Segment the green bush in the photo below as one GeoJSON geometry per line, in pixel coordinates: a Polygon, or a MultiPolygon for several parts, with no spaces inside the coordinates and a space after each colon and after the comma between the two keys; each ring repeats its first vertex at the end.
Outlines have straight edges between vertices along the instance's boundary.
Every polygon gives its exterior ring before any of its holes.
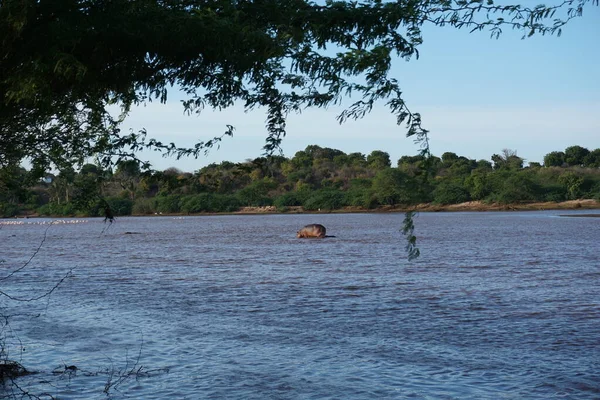
{"type": "Polygon", "coordinates": [[[477,200],[481,200],[485,198],[489,195],[492,190],[491,185],[488,178],[488,174],[484,172],[478,171],[473,171],[470,176],[467,177],[465,181],[465,188],[469,191],[469,195],[471,199],[477,200]]]}
{"type": "Polygon", "coordinates": [[[350,188],[345,194],[345,203],[351,206],[367,208],[367,209],[376,207],[378,204],[377,200],[372,194],[372,190],[367,188],[350,188]]]}
{"type": "Polygon", "coordinates": [[[125,198],[115,197],[107,198],[106,201],[109,205],[112,212],[114,216],[118,216],[131,215],[133,207],[133,201],[129,199],[125,198]]]}
{"type": "Polygon", "coordinates": [[[214,212],[233,212],[239,210],[240,206],[241,206],[239,200],[233,195],[218,194],[214,194],[213,196],[211,211],[214,212]]]}
{"type": "Polygon", "coordinates": [[[570,171],[564,173],[559,176],[558,181],[560,183],[565,187],[569,200],[578,199],[581,195],[583,191],[582,186],[584,182],[584,177],[576,173],[570,171]]]}
{"type": "Polygon", "coordinates": [[[49,203],[42,206],[37,209],[38,214],[42,215],[53,216],[71,216],[75,215],[76,211],[74,205],[71,203],[60,204],[54,203],[49,203]]]}
{"type": "Polygon", "coordinates": [[[285,207],[298,206],[302,205],[302,201],[299,198],[298,194],[295,192],[288,192],[279,196],[275,199],[273,203],[278,209],[282,209],[285,207]]]}
{"type": "Polygon", "coordinates": [[[544,194],[543,197],[543,201],[561,202],[566,200],[566,196],[567,197],[565,188],[561,185],[554,185],[550,186],[543,187],[544,194]]]}
{"type": "Polygon", "coordinates": [[[450,182],[448,183],[441,183],[434,191],[434,202],[438,204],[457,204],[469,201],[470,197],[468,190],[462,186],[457,183],[450,182]]]}
{"type": "Polygon", "coordinates": [[[19,212],[19,208],[18,205],[11,203],[0,203],[0,217],[4,218],[16,216],[19,212]]]}
{"type": "Polygon", "coordinates": [[[239,200],[233,195],[227,195],[208,193],[202,193],[197,195],[186,196],[181,199],[181,211],[187,213],[216,212],[230,212],[237,211],[240,206],[239,200]]]}
{"type": "Polygon", "coordinates": [[[600,182],[597,182],[591,187],[588,193],[590,198],[592,198],[600,201],[600,182]]]}
{"type": "Polygon", "coordinates": [[[146,215],[153,214],[158,211],[156,211],[156,207],[155,200],[146,198],[137,198],[134,203],[132,209],[132,213],[138,215],[146,215]]]}
{"type": "Polygon", "coordinates": [[[277,188],[277,182],[270,178],[264,178],[253,182],[237,192],[236,195],[241,205],[248,206],[268,206],[273,204],[273,200],[268,196],[269,192],[277,188]]]}
{"type": "Polygon", "coordinates": [[[265,196],[255,196],[257,195],[246,196],[247,193],[240,193],[236,193],[236,197],[239,202],[242,206],[248,206],[261,207],[273,205],[273,199],[269,197],[265,196]]]}
{"type": "Polygon", "coordinates": [[[344,201],[345,199],[344,193],[336,190],[327,189],[325,190],[320,190],[315,192],[303,203],[303,207],[307,210],[332,210],[339,209],[346,205],[344,201]]]}
{"type": "Polygon", "coordinates": [[[177,213],[181,211],[180,206],[180,200],[181,196],[177,195],[168,195],[166,196],[158,196],[155,198],[156,202],[156,206],[157,212],[162,213],[177,213]]]}
{"type": "Polygon", "coordinates": [[[181,211],[185,213],[194,213],[207,212],[211,211],[212,205],[212,199],[213,195],[209,193],[202,193],[197,195],[185,196],[181,201],[181,211]]]}
{"type": "Polygon", "coordinates": [[[536,199],[536,194],[539,190],[539,188],[529,177],[522,175],[514,175],[506,179],[500,191],[493,196],[494,200],[500,203],[507,204],[531,201],[536,199]]]}
{"type": "Polygon", "coordinates": [[[378,203],[384,205],[407,204],[414,203],[417,196],[417,187],[414,178],[396,168],[388,168],[378,172],[373,180],[373,193],[378,203]]]}

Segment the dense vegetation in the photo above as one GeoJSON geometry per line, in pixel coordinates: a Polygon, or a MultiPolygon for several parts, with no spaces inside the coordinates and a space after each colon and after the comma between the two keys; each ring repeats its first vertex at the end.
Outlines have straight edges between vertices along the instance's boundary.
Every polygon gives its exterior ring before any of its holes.
{"type": "Polygon", "coordinates": [[[167,213],[231,212],[246,206],[274,206],[281,212],[298,205],[309,211],[341,209],[351,207],[368,210],[383,206],[400,206],[408,209],[419,203],[454,204],[474,200],[507,204],[540,201],[560,201],[583,198],[600,199],[600,149],[591,151],[579,145],[545,155],[543,164],[532,162],[526,167],[516,152],[508,150],[492,155],[491,160],[475,160],[448,152],[439,157],[403,156],[393,165],[387,152],[374,151],[368,155],[358,153],[346,154],[339,150],[312,145],[290,158],[276,156],[239,163],[224,162],[207,166],[193,173],[186,173],[173,168],[162,171],[143,172],[136,161],[122,161],[113,172],[88,163],[78,171],[68,168],[55,175],[48,175],[42,180],[28,183],[30,172],[20,168],[0,169],[6,184],[0,188],[0,213],[6,217],[21,213],[35,213],[54,216],[83,215],[95,216],[103,215],[105,200],[116,215],[167,213]]]}

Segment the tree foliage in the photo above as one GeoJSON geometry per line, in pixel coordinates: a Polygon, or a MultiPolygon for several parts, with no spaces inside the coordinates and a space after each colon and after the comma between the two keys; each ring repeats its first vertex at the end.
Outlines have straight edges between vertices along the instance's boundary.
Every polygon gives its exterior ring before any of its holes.
{"type": "MultiPolygon", "coordinates": [[[[275,205],[282,212],[294,207],[302,207],[306,210],[335,210],[349,207],[367,210],[383,206],[394,206],[409,209],[419,203],[456,204],[472,200],[507,204],[534,201],[561,201],[572,199],[600,197],[600,170],[593,164],[583,167],[566,165],[562,167],[544,166],[535,163],[523,168],[521,158],[514,158],[514,162],[494,169],[489,161],[483,160],[476,161],[463,156],[429,157],[434,161],[424,170],[423,163],[428,161],[421,156],[399,158],[395,168],[367,164],[364,155],[346,154],[340,151],[312,145],[290,159],[278,156],[271,162],[269,157],[239,163],[225,162],[210,165],[189,174],[173,168],[162,171],[140,173],[133,163],[121,163],[114,175],[88,163],[78,172],[69,169],[43,181],[31,179],[32,172],[22,168],[3,168],[0,173],[10,176],[0,188],[0,215],[13,216],[21,212],[35,212],[45,215],[102,215],[105,200],[117,215],[129,214],[231,212],[245,206],[256,207],[275,205]],[[124,173],[130,168],[132,179],[124,188],[124,173]],[[311,163],[294,163],[299,157],[307,159],[311,163]],[[339,164],[330,158],[347,160],[339,164]],[[425,170],[430,177],[422,181],[425,170]]],[[[599,154],[600,149],[594,149],[589,155],[599,154]]]]}
{"type": "Polygon", "coordinates": [[[223,109],[240,102],[247,110],[262,108],[267,112],[265,152],[271,154],[278,149],[285,134],[287,114],[309,107],[326,107],[351,97],[351,104],[337,117],[341,121],[361,117],[381,101],[423,146],[424,154],[428,153],[427,132],[421,125],[421,116],[407,107],[397,80],[389,75],[393,59],[418,57],[423,25],[430,24],[474,31],[487,30],[496,37],[506,28],[520,29],[525,37],[535,34],[559,34],[566,21],[581,15],[584,4],[598,0],[568,0],[556,6],[530,8],[518,5],[497,5],[489,1],[436,0],[384,1],[377,0],[316,2],[300,0],[267,0],[263,1],[231,0],[115,0],[111,1],[69,0],[48,1],[28,0],[2,0],[0,8],[0,167],[30,159],[38,176],[52,166],[62,169],[68,165],[84,163],[87,157],[98,157],[105,167],[116,159],[134,158],[139,150],[150,147],[178,156],[197,156],[234,132],[233,126],[226,126],[224,133],[188,149],[146,138],[146,131],[122,133],[118,127],[132,106],[152,101],[166,102],[170,89],[182,90],[187,96],[183,104],[185,111],[192,113],[206,108],[223,109]]]}
{"type": "Polygon", "coordinates": [[[565,162],[565,153],[561,151],[553,151],[544,156],[544,166],[547,167],[562,167],[565,162]]]}
{"type": "Polygon", "coordinates": [[[503,149],[501,154],[494,154],[491,158],[494,164],[494,169],[519,169],[523,167],[524,161],[523,159],[517,156],[517,152],[513,150],[507,149],[503,149]]]}
{"type": "Polygon", "coordinates": [[[586,158],[590,153],[588,149],[581,146],[571,146],[566,148],[564,152],[565,156],[565,161],[568,165],[575,166],[584,166],[586,158]]]}
{"type": "Polygon", "coordinates": [[[382,170],[391,167],[391,163],[389,153],[378,150],[375,150],[368,155],[366,160],[369,167],[378,170],[382,170]]]}

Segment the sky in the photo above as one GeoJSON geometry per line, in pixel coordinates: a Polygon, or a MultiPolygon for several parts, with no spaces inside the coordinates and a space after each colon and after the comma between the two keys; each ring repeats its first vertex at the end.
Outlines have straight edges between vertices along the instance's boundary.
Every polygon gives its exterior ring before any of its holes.
{"type": "MultiPolygon", "coordinates": [[[[519,32],[506,31],[498,40],[490,38],[489,32],[470,32],[449,27],[424,26],[419,59],[396,60],[389,75],[399,80],[409,109],[421,114],[424,128],[429,130],[431,153],[440,157],[444,152],[453,152],[469,158],[490,160],[492,155],[506,149],[516,150],[518,155],[528,162],[543,162],[544,155],[552,151],[562,151],[568,146],[579,145],[592,150],[600,147],[600,6],[587,5],[583,17],[572,21],[564,28],[561,36],[535,36],[522,40],[519,32]]],[[[140,154],[141,158],[150,161],[154,169],[163,170],[172,167],[188,172],[193,172],[211,163],[225,161],[240,162],[262,156],[266,135],[264,124],[266,113],[259,109],[246,114],[240,105],[220,112],[205,110],[199,115],[184,115],[180,101],[183,97],[178,93],[170,93],[167,104],[153,103],[134,109],[123,125],[124,129],[147,129],[149,137],[183,146],[190,146],[199,141],[205,141],[224,132],[227,124],[235,126],[234,137],[225,137],[219,149],[212,149],[208,156],[177,160],[149,152],[140,154]]],[[[382,104],[361,120],[340,124],[335,120],[342,108],[305,110],[299,115],[290,115],[287,124],[287,135],[282,144],[284,156],[289,157],[311,145],[334,148],[348,153],[359,152],[367,155],[376,149],[389,152],[393,166],[402,155],[415,155],[419,151],[412,138],[406,138],[406,127],[397,125],[394,117],[382,104]]],[[[520,4],[534,6],[538,3],[526,0],[520,4]]]]}

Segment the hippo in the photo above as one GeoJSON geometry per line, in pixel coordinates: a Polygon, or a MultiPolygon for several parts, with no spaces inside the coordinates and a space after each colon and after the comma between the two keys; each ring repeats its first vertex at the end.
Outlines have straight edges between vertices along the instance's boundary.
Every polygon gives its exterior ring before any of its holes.
{"type": "Polygon", "coordinates": [[[311,224],[307,225],[297,232],[297,238],[322,238],[326,237],[326,229],[323,225],[319,224],[311,224]]]}

